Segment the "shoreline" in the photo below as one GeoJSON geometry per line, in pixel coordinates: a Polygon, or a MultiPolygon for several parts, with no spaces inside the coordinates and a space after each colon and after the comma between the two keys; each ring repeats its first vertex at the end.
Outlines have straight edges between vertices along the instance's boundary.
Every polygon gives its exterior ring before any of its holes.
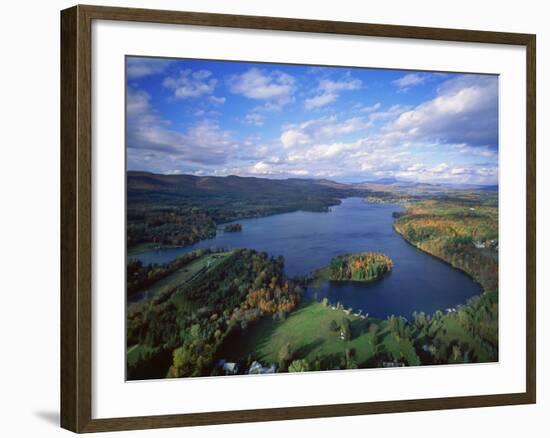
{"type": "Polygon", "coordinates": [[[279,215],[293,213],[303,211],[303,212],[320,213],[328,213],[332,207],[340,205],[343,199],[351,198],[350,196],[336,199],[336,202],[327,205],[324,210],[309,210],[300,208],[296,209],[292,209],[285,211],[275,212],[263,215],[259,215],[241,216],[225,222],[216,223],[216,231],[213,236],[195,240],[191,243],[183,245],[169,245],[149,243],[143,243],[135,245],[130,248],[126,246],[126,259],[138,256],[151,251],[185,248],[191,247],[196,244],[203,241],[215,238],[220,230],[223,231],[223,227],[228,224],[243,220],[248,220],[264,218],[279,215]],[[140,249],[140,247],[145,247],[147,246],[151,246],[153,247],[140,249]]]}
{"type": "Polygon", "coordinates": [[[394,231],[409,245],[419,250],[433,258],[444,263],[452,268],[457,270],[461,272],[470,278],[474,282],[480,286],[482,290],[482,293],[485,293],[486,291],[482,284],[471,274],[463,269],[459,267],[454,265],[446,260],[437,255],[422,248],[418,246],[409,240],[398,230],[393,226],[394,231]]]}

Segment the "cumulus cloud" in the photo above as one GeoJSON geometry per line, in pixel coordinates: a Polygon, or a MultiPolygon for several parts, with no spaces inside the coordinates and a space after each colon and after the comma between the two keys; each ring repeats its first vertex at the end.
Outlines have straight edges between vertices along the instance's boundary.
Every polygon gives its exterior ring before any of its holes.
{"type": "Polygon", "coordinates": [[[165,72],[168,67],[173,63],[173,61],[159,58],[146,58],[128,57],[126,60],[126,74],[129,79],[136,79],[148,76],[155,75],[165,72]]]}
{"type": "Polygon", "coordinates": [[[472,75],[453,75],[442,82],[425,78],[423,73],[410,73],[393,82],[388,78],[387,84],[403,89],[430,82],[423,101],[411,92],[401,103],[393,91],[387,101],[379,90],[368,96],[370,88],[360,94],[346,93],[364,88],[365,78],[354,71],[355,78],[349,73],[336,78],[325,70],[313,72],[306,80],[293,72],[294,77],[283,71],[253,67],[230,76],[220,84],[207,69],[176,69],[171,65],[169,76],[158,81],[173,93],[174,98],[163,101],[154,99],[159,112],[153,107],[150,93],[155,89],[139,90],[130,82],[127,95],[127,129],[128,161],[131,168],[170,173],[191,173],[199,175],[253,175],[279,178],[284,177],[329,178],[342,181],[361,181],[373,178],[389,177],[420,182],[480,183],[494,184],[498,182],[498,79],[494,76],[472,75]],[[176,103],[181,107],[183,102],[188,105],[181,120],[175,119],[165,107],[176,103]],[[339,99],[349,104],[342,113],[330,112],[331,104],[339,99]],[[303,108],[310,110],[322,108],[326,116],[304,118],[303,108]],[[243,96],[249,100],[235,98],[231,94],[243,96]],[[288,110],[270,113],[284,107],[288,110]],[[364,95],[365,101],[356,105],[364,95]]]}
{"type": "Polygon", "coordinates": [[[232,151],[239,150],[239,145],[233,138],[230,132],[222,129],[215,121],[205,119],[191,126],[184,132],[173,129],[171,122],[164,119],[151,107],[149,95],[142,91],[129,88],[127,94],[127,145],[130,161],[141,159],[151,161],[155,156],[158,160],[158,170],[166,171],[172,168],[174,163],[183,162],[207,165],[217,165],[225,163],[231,157],[232,151]]]}
{"type": "Polygon", "coordinates": [[[459,144],[463,143],[473,146],[489,146],[495,149],[498,147],[498,78],[494,76],[464,75],[445,82],[440,88],[435,98],[425,102],[410,110],[402,113],[393,123],[386,127],[386,132],[398,132],[406,135],[411,139],[437,140],[441,142],[459,144]]]}
{"type": "Polygon", "coordinates": [[[264,125],[265,117],[261,114],[257,112],[251,112],[245,115],[244,122],[247,124],[257,126],[262,126],[264,125]]]}
{"type": "Polygon", "coordinates": [[[225,97],[209,96],[209,97],[208,101],[216,105],[222,105],[226,102],[226,98],[225,97]]]}
{"type": "Polygon", "coordinates": [[[316,142],[321,142],[329,140],[339,136],[343,136],[354,133],[369,127],[369,123],[361,117],[355,117],[340,121],[334,116],[309,120],[299,124],[290,124],[285,126],[280,137],[282,145],[286,148],[290,148],[295,146],[306,145],[316,142]]]}
{"type": "Polygon", "coordinates": [[[444,82],[437,90],[435,97],[414,107],[397,105],[384,109],[379,105],[370,106],[365,117],[355,117],[340,121],[334,116],[311,120],[298,124],[286,125],[280,137],[281,144],[286,151],[286,165],[290,168],[294,165],[303,167],[304,163],[321,174],[328,174],[334,177],[353,179],[365,174],[375,177],[393,176],[397,178],[424,182],[483,183],[494,183],[498,181],[497,116],[497,83],[495,77],[471,76],[464,75],[444,82]],[[374,123],[382,123],[380,128],[373,129],[374,123]],[[433,163],[439,156],[441,161],[433,163]]]}
{"type": "Polygon", "coordinates": [[[434,182],[447,183],[460,183],[479,184],[494,183],[498,182],[498,171],[497,167],[493,165],[473,164],[468,166],[458,165],[450,165],[446,163],[441,163],[434,165],[428,165],[420,163],[401,169],[394,173],[395,177],[407,180],[430,183],[434,182]]]}
{"type": "Polygon", "coordinates": [[[239,75],[234,75],[229,78],[228,82],[229,88],[232,93],[244,96],[251,99],[266,101],[275,107],[280,107],[285,105],[293,100],[293,94],[295,90],[295,81],[293,77],[285,73],[276,70],[269,72],[256,68],[252,68],[247,71],[239,75]]]}
{"type": "Polygon", "coordinates": [[[341,79],[336,81],[329,79],[321,79],[317,88],[317,95],[304,101],[304,107],[308,110],[319,108],[328,105],[337,99],[340,91],[348,91],[360,89],[362,85],[362,80],[352,78],[351,75],[347,74],[341,79]]]}
{"type": "Polygon", "coordinates": [[[355,90],[360,88],[362,84],[362,80],[352,78],[351,75],[346,75],[343,79],[335,81],[327,79],[323,79],[319,81],[319,89],[326,92],[331,92],[346,91],[355,90]]]}
{"type": "Polygon", "coordinates": [[[412,87],[422,84],[429,79],[430,75],[425,73],[409,73],[394,81],[392,83],[398,87],[402,90],[407,90],[412,87]]]}
{"type": "Polygon", "coordinates": [[[382,105],[380,102],[375,103],[375,104],[368,106],[359,105],[357,108],[360,112],[366,113],[370,113],[376,111],[380,109],[382,105]]]}
{"type": "Polygon", "coordinates": [[[149,107],[150,95],[146,92],[142,90],[134,90],[130,88],[127,90],[126,101],[126,113],[128,117],[133,118],[138,116],[147,114],[149,111],[149,107]]]}
{"type": "MultiPolygon", "coordinates": [[[[166,77],[163,82],[164,87],[174,91],[174,97],[181,99],[196,98],[205,95],[210,95],[213,93],[217,83],[216,79],[211,77],[212,73],[206,70],[201,70],[193,71],[190,69],[186,69],[179,72],[179,75],[175,76],[166,77]]],[[[224,102],[225,102],[225,98],[221,98],[224,102]]]]}
{"type": "Polygon", "coordinates": [[[290,128],[283,132],[280,138],[282,143],[285,148],[289,148],[298,145],[306,145],[311,143],[311,139],[309,135],[308,135],[298,128],[299,129],[290,128]]]}
{"type": "Polygon", "coordinates": [[[304,105],[307,110],[318,108],[326,105],[332,102],[337,99],[337,95],[333,93],[325,93],[314,97],[309,98],[304,101],[304,105]]]}
{"type": "MultiPolygon", "coordinates": [[[[370,122],[382,121],[386,121],[394,119],[406,111],[410,109],[410,106],[400,105],[402,104],[396,104],[384,110],[375,111],[381,107],[379,106],[371,111],[366,111],[370,113],[368,117],[370,122]]],[[[377,107],[375,105],[369,108],[377,107]]]]}

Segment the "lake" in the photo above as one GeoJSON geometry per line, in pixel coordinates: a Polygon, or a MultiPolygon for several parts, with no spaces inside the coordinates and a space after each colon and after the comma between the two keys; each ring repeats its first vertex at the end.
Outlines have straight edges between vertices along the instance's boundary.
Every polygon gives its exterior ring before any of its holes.
{"type": "Polygon", "coordinates": [[[282,255],[285,260],[285,272],[289,276],[305,275],[329,263],[334,256],[351,253],[371,251],[384,253],[394,260],[393,271],[380,280],[371,283],[351,282],[323,282],[317,288],[309,287],[305,295],[319,300],[325,297],[332,303],[340,302],[347,308],[351,307],[356,311],[361,310],[373,317],[384,318],[393,314],[410,318],[413,311],[423,311],[428,313],[453,307],[482,292],[481,286],[464,273],[412,246],[393,230],[392,212],[404,210],[397,204],[366,203],[361,198],[345,198],[340,205],[332,207],[329,212],[294,212],[259,218],[239,220],[243,228],[241,232],[225,233],[219,229],[216,237],[182,248],[174,248],[151,251],[134,256],[145,263],[164,263],[172,260],[178,255],[200,248],[222,248],[229,249],[242,247],[265,251],[275,256],[282,255]]]}

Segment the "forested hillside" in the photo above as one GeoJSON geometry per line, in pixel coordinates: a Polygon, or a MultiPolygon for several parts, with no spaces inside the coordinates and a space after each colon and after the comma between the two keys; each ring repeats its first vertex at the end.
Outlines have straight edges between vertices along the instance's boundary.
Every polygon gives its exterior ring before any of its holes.
{"type": "Polygon", "coordinates": [[[299,210],[312,211],[326,211],[330,206],[338,204],[343,197],[363,195],[366,190],[326,180],[290,179],[277,180],[273,179],[231,176],[223,177],[202,177],[190,175],[161,175],[143,172],[127,172],[127,243],[129,250],[139,246],[184,246],[215,235],[217,224],[244,218],[257,217],[299,210]]]}

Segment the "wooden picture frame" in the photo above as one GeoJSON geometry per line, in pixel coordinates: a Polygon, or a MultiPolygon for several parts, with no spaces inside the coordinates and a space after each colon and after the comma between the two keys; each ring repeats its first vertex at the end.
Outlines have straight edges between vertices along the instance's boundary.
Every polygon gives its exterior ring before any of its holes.
{"type": "Polygon", "coordinates": [[[89,6],[76,6],[61,12],[61,426],[75,432],[90,432],[266,421],[447,409],[536,403],[536,251],[535,247],[536,195],[535,143],[536,79],[535,75],[536,35],[526,34],[310,20],[282,18],[89,6]],[[93,20],[106,20],[301,32],[496,44],[525,46],[526,50],[526,67],[527,87],[525,91],[526,106],[527,184],[527,217],[526,352],[526,391],[521,393],[327,405],[170,415],[92,419],[92,291],[91,287],[92,207],[92,158],[91,154],[92,112],[91,72],[92,68],[91,29],[93,20]]]}

